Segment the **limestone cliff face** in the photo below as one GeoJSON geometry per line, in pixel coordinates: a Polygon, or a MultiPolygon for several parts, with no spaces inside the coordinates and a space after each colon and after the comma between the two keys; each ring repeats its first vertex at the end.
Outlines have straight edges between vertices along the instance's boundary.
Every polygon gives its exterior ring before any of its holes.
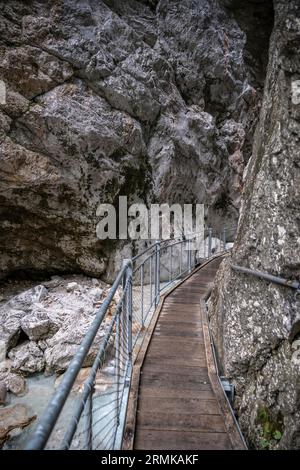
{"type": "Polygon", "coordinates": [[[235,406],[241,426],[251,446],[266,448],[300,448],[300,299],[291,288],[277,286],[250,276],[234,273],[230,267],[230,262],[291,279],[300,279],[299,215],[300,167],[299,150],[300,122],[300,65],[299,61],[300,41],[300,4],[296,1],[275,0],[275,25],[271,40],[268,70],[260,119],[255,138],[253,153],[248,166],[242,204],[237,241],[230,259],[222,263],[210,303],[209,313],[214,339],[223,373],[230,378],[236,387],[235,406]]]}
{"type": "Polygon", "coordinates": [[[95,230],[97,222],[96,209],[100,202],[114,203],[119,195],[128,195],[130,202],[204,203],[207,207],[207,222],[217,225],[223,220],[230,224],[237,220],[242,186],[242,173],[250,154],[253,131],[257,120],[265,71],[268,40],[272,23],[272,2],[243,2],[244,10],[237,1],[179,0],[144,1],[126,0],[90,0],[22,1],[0,1],[0,79],[5,82],[7,90],[6,103],[0,106],[0,277],[16,272],[82,271],[98,276],[107,269],[107,262],[115,259],[121,247],[97,240],[95,230]],[[259,37],[257,48],[252,46],[252,40],[259,37]]]}

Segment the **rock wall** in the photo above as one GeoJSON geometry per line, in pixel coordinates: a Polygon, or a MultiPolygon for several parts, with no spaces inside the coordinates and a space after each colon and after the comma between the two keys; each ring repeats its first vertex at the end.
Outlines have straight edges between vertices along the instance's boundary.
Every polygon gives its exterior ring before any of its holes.
{"type": "Polygon", "coordinates": [[[235,407],[241,427],[251,447],[263,448],[300,449],[300,299],[292,289],[278,286],[250,276],[236,273],[230,267],[231,263],[248,267],[299,281],[300,275],[299,215],[300,167],[299,150],[300,122],[300,64],[299,60],[300,42],[300,6],[298,1],[275,0],[275,25],[271,40],[268,70],[260,119],[255,138],[253,154],[248,165],[237,239],[231,258],[223,262],[218,274],[209,306],[210,321],[222,371],[234,383],[236,390],[235,407]]]}
{"type": "Polygon", "coordinates": [[[80,272],[98,276],[105,272],[109,261],[112,277],[122,247],[117,243],[99,241],[96,237],[96,209],[99,203],[116,203],[118,195],[127,195],[130,202],[205,203],[207,223],[217,226],[225,221],[230,225],[237,220],[241,194],[243,169],[250,155],[253,131],[257,120],[265,71],[265,60],[272,20],[272,1],[246,2],[245,11],[237,1],[181,0],[142,1],[128,0],[82,0],[28,1],[0,0],[0,78],[7,85],[6,103],[0,105],[0,277],[15,273],[26,275],[38,273],[80,272]],[[256,37],[259,33],[259,47],[253,47],[252,38],[256,37]]]}

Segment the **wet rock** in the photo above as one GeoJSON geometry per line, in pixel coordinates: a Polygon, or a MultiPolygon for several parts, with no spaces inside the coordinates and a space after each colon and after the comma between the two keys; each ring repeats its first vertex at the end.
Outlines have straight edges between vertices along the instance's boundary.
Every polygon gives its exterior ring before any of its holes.
{"type": "Polygon", "coordinates": [[[15,404],[17,405],[1,408],[0,409],[0,446],[10,437],[10,434],[13,430],[21,428],[22,429],[30,424],[36,417],[35,415],[31,414],[26,406],[21,404],[15,404]]]}
{"type": "Polygon", "coordinates": [[[23,343],[16,347],[11,350],[8,355],[12,362],[12,370],[20,371],[26,375],[44,371],[45,366],[45,361],[43,351],[33,341],[29,341],[23,343]]]}
{"type": "Polygon", "coordinates": [[[6,378],[6,382],[8,391],[9,391],[15,395],[20,396],[24,395],[27,392],[26,381],[23,376],[19,374],[11,373],[10,372],[6,378]]]}

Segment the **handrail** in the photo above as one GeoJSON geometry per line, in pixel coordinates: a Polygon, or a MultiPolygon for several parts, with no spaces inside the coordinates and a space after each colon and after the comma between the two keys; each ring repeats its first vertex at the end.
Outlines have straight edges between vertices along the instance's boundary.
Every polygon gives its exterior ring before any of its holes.
{"type": "MultiPolygon", "coordinates": [[[[192,240],[198,237],[197,236],[197,235],[201,235],[208,236],[212,233],[212,229],[209,227],[204,227],[204,228],[203,232],[195,232],[187,234],[181,237],[172,238],[163,240],[160,240],[161,246],[162,244],[166,244],[169,242],[181,241],[184,239],[188,240],[188,239],[192,240]]],[[[155,248],[156,241],[153,244],[148,247],[144,250],[133,257],[132,258],[132,262],[134,262],[139,258],[152,249],[156,249],[155,248]]],[[[225,226],[222,231],[223,241],[224,239],[224,234],[226,238],[226,234],[231,233],[235,233],[237,229],[237,226],[225,226]]]]}
{"type": "Polygon", "coordinates": [[[84,449],[100,448],[106,448],[98,438],[101,429],[97,428],[97,420],[104,419],[105,415],[98,419],[97,410],[97,394],[94,387],[97,379],[97,372],[105,366],[105,354],[113,354],[114,374],[116,382],[109,392],[115,404],[109,415],[115,414],[109,423],[113,439],[109,441],[109,449],[120,449],[128,395],[132,371],[132,356],[137,341],[145,332],[157,305],[161,294],[168,286],[192,271],[199,261],[210,258],[221,252],[226,252],[226,230],[215,232],[210,228],[204,229],[201,251],[192,254],[191,242],[201,233],[196,233],[180,238],[158,241],[131,259],[125,260],[107,296],[98,310],[92,323],[69,365],[60,384],[54,394],[40,420],[26,448],[30,450],[44,449],[61,414],[74,384],[100,328],[103,323],[106,329],[98,348],[88,376],[85,380],[83,390],[73,408],[72,416],[65,430],[61,445],[64,450],[70,448],[77,431],[80,435],[84,435],[84,449]],[[122,295],[115,308],[112,319],[110,317],[109,308],[119,287],[122,287],[122,295]],[[87,420],[84,430],[78,425],[82,417],[87,420]],[[113,344],[113,351],[109,353],[108,344],[113,344]],[[105,320],[109,320],[109,327],[104,324],[105,320]],[[175,249],[179,244],[181,249],[175,249]]]}
{"type": "Polygon", "coordinates": [[[231,265],[231,268],[237,271],[245,274],[249,274],[266,280],[274,283],[295,289],[300,293],[300,284],[298,281],[288,280],[278,276],[271,275],[271,274],[256,270],[237,265],[231,265]]]}
{"type": "MultiPolygon", "coordinates": [[[[155,241],[155,242],[140,253],[139,253],[132,258],[132,261],[135,262],[138,258],[142,256],[149,251],[154,248],[155,248],[157,241],[155,241]]],[[[177,238],[173,238],[162,240],[159,241],[161,245],[165,244],[169,244],[169,242],[173,242],[177,240],[180,242],[185,238],[181,237],[175,237],[177,238]]],[[[190,234],[185,236],[186,237],[193,236],[194,239],[198,233],[195,233],[194,234],[190,234]]],[[[200,232],[199,232],[200,235],[202,233],[200,232]]]]}
{"type": "Polygon", "coordinates": [[[57,420],[71,390],[73,385],[99,329],[108,308],[121,282],[123,275],[128,268],[132,266],[131,260],[127,260],[118,274],[110,290],[108,295],[99,309],[94,320],[70,364],[66,372],[60,385],[54,394],[43,415],[34,433],[33,437],[30,441],[27,447],[27,450],[35,449],[36,450],[43,449],[47,442],[53,428],[57,420]]]}

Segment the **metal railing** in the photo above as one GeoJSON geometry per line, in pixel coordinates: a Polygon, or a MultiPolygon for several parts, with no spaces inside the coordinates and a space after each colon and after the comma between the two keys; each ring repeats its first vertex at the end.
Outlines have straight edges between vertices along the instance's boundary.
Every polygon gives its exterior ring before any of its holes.
{"type": "Polygon", "coordinates": [[[227,237],[233,240],[233,230],[225,229],[218,234],[210,228],[203,233],[177,239],[155,242],[133,258],[125,260],[107,296],[95,314],[95,318],[62,379],[43,415],[40,419],[26,449],[121,449],[133,361],[137,342],[142,339],[158,303],[162,292],[192,271],[197,264],[227,249],[227,237]],[[194,252],[192,244],[198,240],[198,249],[194,252]],[[87,358],[91,368],[86,368],[87,358]],[[114,300],[115,305],[112,313],[111,308],[114,300]],[[120,298],[116,302],[115,297],[119,294],[120,298]]]}
{"type": "Polygon", "coordinates": [[[291,288],[296,290],[299,295],[300,292],[300,284],[298,281],[294,280],[288,280],[281,277],[272,275],[268,273],[236,265],[231,265],[231,268],[236,271],[245,274],[249,274],[253,276],[280,285],[291,288]]]}

